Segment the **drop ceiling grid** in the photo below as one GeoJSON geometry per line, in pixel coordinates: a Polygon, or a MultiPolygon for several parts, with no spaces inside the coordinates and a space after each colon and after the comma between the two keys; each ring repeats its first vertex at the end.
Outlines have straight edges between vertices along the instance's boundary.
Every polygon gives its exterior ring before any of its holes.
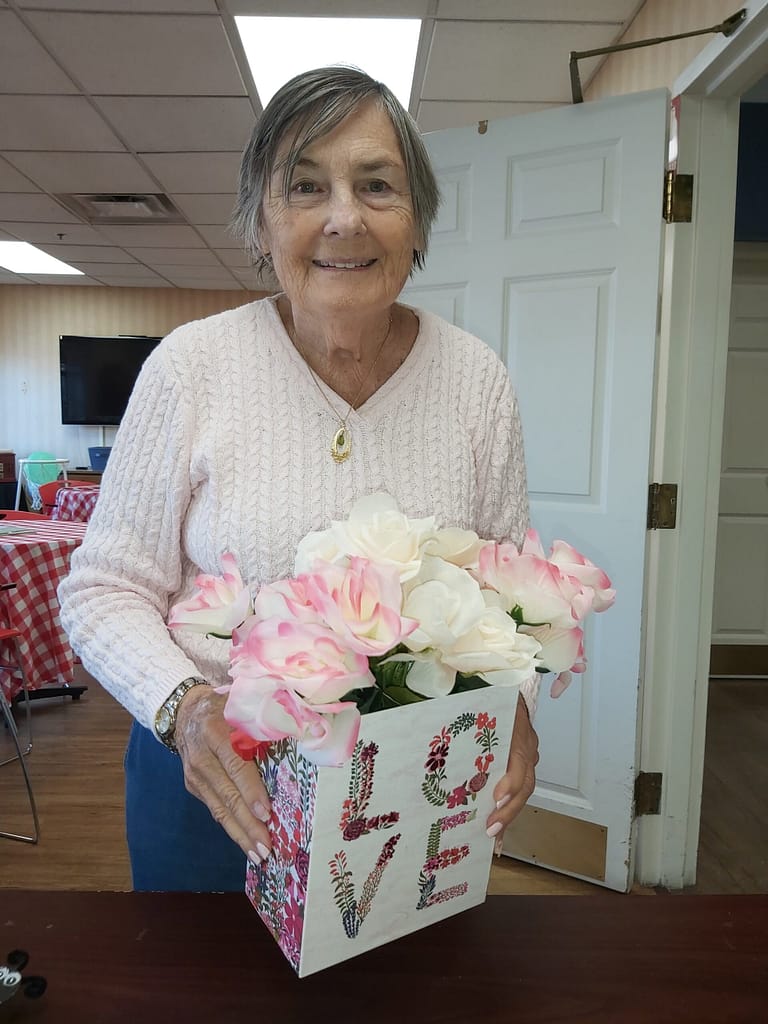
{"type": "MultiPolygon", "coordinates": [[[[0,237],[27,239],[88,273],[88,283],[152,284],[182,287],[259,287],[245,254],[227,226],[235,193],[240,155],[251,128],[259,97],[247,93],[248,76],[242,74],[225,34],[229,18],[237,14],[328,15],[328,0],[177,0],[16,0],[12,8],[0,0],[0,237]],[[77,220],[52,197],[76,192],[137,193],[154,191],[167,193],[186,217],[188,224],[89,226],[77,220]]],[[[638,0],[416,0],[388,0],[387,16],[429,18],[434,30],[418,112],[422,130],[468,124],[485,117],[510,116],[570,101],[566,59],[570,50],[604,45],[617,39],[642,3],[638,0]]],[[[381,0],[334,0],[335,16],[382,16],[381,0]]],[[[586,82],[590,71],[585,62],[581,74],[586,82]]]]}

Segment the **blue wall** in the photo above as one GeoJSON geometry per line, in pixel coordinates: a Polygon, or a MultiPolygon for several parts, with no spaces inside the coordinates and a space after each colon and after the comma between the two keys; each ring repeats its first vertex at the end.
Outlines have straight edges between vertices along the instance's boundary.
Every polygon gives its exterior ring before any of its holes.
{"type": "Polygon", "coordinates": [[[742,103],[740,109],[740,122],[735,223],[735,241],[768,242],[768,103],[742,103]]]}

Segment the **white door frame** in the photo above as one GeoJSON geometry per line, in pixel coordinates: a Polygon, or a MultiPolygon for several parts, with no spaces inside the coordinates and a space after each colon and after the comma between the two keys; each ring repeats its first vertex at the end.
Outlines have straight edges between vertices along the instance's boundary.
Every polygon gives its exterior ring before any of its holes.
{"type": "Polygon", "coordinates": [[[673,85],[673,96],[681,96],[678,171],[695,174],[694,222],[667,228],[654,417],[653,480],[680,484],[677,529],[649,533],[646,585],[646,637],[639,761],[641,771],[663,772],[661,814],[637,819],[635,877],[641,882],[677,888],[695,883],[703,768],[721,452],[729,321],[740,96],[768,71],[768,0],[747,0],[747,21],[733,38],[715,38],[673,85]]]}

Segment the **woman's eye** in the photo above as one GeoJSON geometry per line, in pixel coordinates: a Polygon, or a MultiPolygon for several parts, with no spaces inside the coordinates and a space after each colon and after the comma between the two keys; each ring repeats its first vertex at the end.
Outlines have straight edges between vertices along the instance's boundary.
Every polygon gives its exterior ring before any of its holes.
{"type": "Polygon", "coordinates": [[[371,192],[376,193],[381,193],[387,191],[389,186],[385,181],[377,179],[370,182],[368,187],[371,192]]]}
{"type": "Polygon", "coordinates": [[[314,183],[306,181],[302,181],[293,185],[292,191],[301,195],[310,195],[314,193],[316,188],[314,183]]]}

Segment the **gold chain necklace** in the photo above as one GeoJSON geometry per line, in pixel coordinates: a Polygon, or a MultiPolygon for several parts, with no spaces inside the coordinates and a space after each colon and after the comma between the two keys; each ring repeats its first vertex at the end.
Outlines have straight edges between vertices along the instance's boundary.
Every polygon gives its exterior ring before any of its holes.
{"type": "Polygon", "coordinates": [[[352,450],[351,438],[347,422],[348,418],[359,399],[367,382],[370,378],[391,332],[392,326],[392,318],[390,314],[387,331],[380,345],[372,363],[360,384],[358,391],[349,404],[346,414],[342,418],[322,388],[318,379],[309,362],[294,338],[294,344],[305,363],[312,379],[316,387],[340,425],[334,435],[330,445],[330,453],[333,460],[338,464],[349,458],[352,450]]]}

